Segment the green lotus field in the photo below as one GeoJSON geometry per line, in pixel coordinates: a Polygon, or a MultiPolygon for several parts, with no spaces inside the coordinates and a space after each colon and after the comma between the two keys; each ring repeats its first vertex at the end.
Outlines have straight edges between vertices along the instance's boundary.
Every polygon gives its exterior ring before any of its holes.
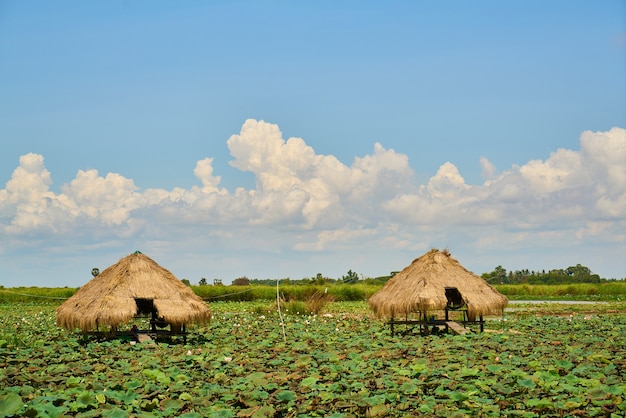
{"type": "Polygon", "coordinates": [[[271,301],[212,303],[213,319],[208,326],[192,327],[187,341],[131,343],[130,339],[98,340],[55,326],[55,304],[0,304],[0,417],[64,417],[291,417],[514,416],[582,416],[621,417],[626,415],[626,303],[620,302],[587,305],[517,304],[502,317],[488,318],[485,332],[462,335],[392,335],[384,322],[375,318],[364,302],[337,302],[329,304],[318,316],[286,311],[278,313],[271,301]]]}

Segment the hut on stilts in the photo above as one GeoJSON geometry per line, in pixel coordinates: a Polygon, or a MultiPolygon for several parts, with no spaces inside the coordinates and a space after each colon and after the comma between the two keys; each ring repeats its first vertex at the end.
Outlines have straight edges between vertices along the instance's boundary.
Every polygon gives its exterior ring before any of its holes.
{"type": "Polygon", "coordinates": [[[501,315],[509,300],[480,277],[467,270],[446,250],[433,249],[415,260],[411,264],[395,275],[376,293],[370,297],[368,304],[378,317],[389,319],[392,335],[397,331],[407,333],[418,329],[421,335],[427,335],[433,332],[449,331],[459,334],[469,331],[468,326],[476,324],[483,332],[485,315],[501,315]]]}
{"type": "Polygon", "coordinates": [[[128,333],[117,330],[120,326],[128,324],[136,318],[146,318],[147,329],[137,329],[135,337],[142,335],[155,339],[181,336],[186,339],[188,323],[207,323],[211,318],[211,312],[207,304],[188,287],[170,272],[142,253],[138,251],[121,259],[115,264],[107,268],[83,286],[71,297],[57,308],[56,315],[58,325],[70,330],[80,329],[84,333],[101,334],[115,336],[128,333]]]}

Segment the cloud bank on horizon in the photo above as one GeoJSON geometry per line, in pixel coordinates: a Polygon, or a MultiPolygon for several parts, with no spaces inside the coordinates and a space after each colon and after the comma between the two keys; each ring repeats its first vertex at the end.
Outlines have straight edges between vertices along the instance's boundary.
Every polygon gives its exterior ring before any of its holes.
{"type": "MultiPolygon", "coordinates": [[[[179,276],[194,275],[192,283],[201,277],[223,277],[225,282],[241,276],[264,278],[311,277],[320,271],[331,277],[338,277],[350,268],[370,278],[402,267],[432,247],[449,247],[462,264],[479,274],[501,264],[519,262],[514,267],[528,267],[533,258],[546,269],[568,267],[558,263],[582,263],[606,278],[626,278],[626,265],[623,257],[626,241],[626,129],[617,126],[605,132],[582,131],[579,149],[556,149],[543,160],[533,160],[501,170],[485,157],[480,160],[484,182],[478,185],[468,184],[453,163],[444,161],[428,181],[418,184],[407,155],[376,142],[370,154],[356,158],[348,166],[332,155],[319,155],[302,137],[284,138],[278,125],[261,120],[248,119],[227,141],[232,167],[255,176],[255,188],[228,190],[220,185],[222,176],[215,172],[211,155],[197,161],[193,172],[199,183],[189,188],[145,188],[119,173],[100,173],[95,169],[79,170],[71,182],[61,185],[58,193],[51,190],[54,175],[46,169],[44,155],[32,153],[20,156],[18,165],[0,193],[0,255],[7,263],[18,254],[29,254],[35,264],[38,258],[72,269],[71,263],[96,250],[106,255],[100,268],[108,266],[138,247],[179,276]]],[[[2,278],[5,285],[49,285],[50,277],[23,277],[19,280],[2,278]]],[[[78,277],[58,277],[54,285],[80,286],[86,280],[87,263],[78,277]]]]}

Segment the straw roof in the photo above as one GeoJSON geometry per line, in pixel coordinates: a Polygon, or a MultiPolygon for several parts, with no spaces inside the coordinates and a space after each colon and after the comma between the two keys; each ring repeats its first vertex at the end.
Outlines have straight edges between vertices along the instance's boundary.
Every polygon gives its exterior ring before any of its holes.
{"type": "Polygon", "coordinates": [[[480,277],[467,270],[445,250],[433,249],[415,260],[411,264],[395,275],[376,293],[369,299],[368,303],[378,317],[397,317],[419,312],[423,314],[430,311],[444,310],[449,302],[446,296],[446,288],[456,288],[462,296],[463,302],[467,305],[468,317],[472,321],[479,315],[501,314],[509,300],[480,277]]]}
{"type": "Polygon", "coordinates": [[[116,327],[129,321],[136,315],[138,310],[136,299],[151,300],[159,316],[174,326],[192,323],[207,323],[211,318],[211,313],[206,303],[169,271],[159,265],[149,257],[138,251],[121,259],[115,264],[107,268],[77,291],[74,295],[57,308],[57,324],[68,329],[80,329],[84,331],[96,330],[103,326],[116,327]]]}

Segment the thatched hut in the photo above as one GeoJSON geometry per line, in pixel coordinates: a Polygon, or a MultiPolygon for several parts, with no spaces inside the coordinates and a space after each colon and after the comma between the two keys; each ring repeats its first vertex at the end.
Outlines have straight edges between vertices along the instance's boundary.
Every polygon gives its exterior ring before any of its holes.
{"type": "Polygon", "coordinates": [[[391,318],[392,326],[394,319],[418,315],[418,322],[432,322],[433,314],[438,311],[445,311],[447,320],[448,310],[462,310],[465,316],[464,322],[474,322],[478,317],[481,322],[484,315],[501,315],[509,300],[480,277],[467,270],[445,250],[433,249],[415,260],[411,264],[395,275],[376,293],[367,302],[379,318],[391,318]]]}
{"type": "Polygon", "coordinates": [[[107,268],[82,287],[70,298],[57,308],[57,324],[71,330],[78,328],[84,332],[96,331],[109,326],[113,331],[119,326],[132,320],[139,315],[147,315],[152,317],[152,324],[157,323],[161,326],[166,324],[171,326],[172,331],[178,331],[191,323],[207,323],[211,318],[211,313],[206,303],[168,270],[159,265],[149,257],[138,251],[121,259],[115,264],[107,268]]]}

